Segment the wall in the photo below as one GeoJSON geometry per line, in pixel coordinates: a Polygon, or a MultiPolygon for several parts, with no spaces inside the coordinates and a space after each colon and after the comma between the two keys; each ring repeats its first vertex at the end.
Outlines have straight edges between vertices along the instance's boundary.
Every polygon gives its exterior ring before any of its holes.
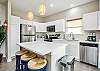
{"type": "Polygon", "coordinates": [[[99,12],[100,10],[100,0],[99,1],[99,12]]]}
{"type": "Polygon", "coordinates": [[[6,6],[4,4],[0,4],[0,20],[2,23],[2,25],[5,20],[6,18],[6,6]]]}
{"type": "Polygon", "coordinates": [[[89,12],[93,12],[98,10],[98,5],[99,7],[98,3],[99,4],[98,0],[95,0],[95,1],[82,5],[69,9],[66,10],[52,15],[45,17],[44,20],[46,22],[53,21],[59,19],[66,19],[64,20],[68,19],[67,20],[78,18],[82,18],[82,15],[89,12]]]}

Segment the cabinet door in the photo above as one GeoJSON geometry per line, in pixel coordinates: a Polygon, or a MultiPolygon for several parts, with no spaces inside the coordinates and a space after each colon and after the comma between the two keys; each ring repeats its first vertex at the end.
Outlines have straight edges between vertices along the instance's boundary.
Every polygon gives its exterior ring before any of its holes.
{"type": "Polygon", "coordinates": [[[39,31],[40,29],[39,30],[40,27],[38,22],[35,22],[36,28],[36,32],[41,32],[39,31]]]}
{"type": "Polygon", "coordinates": [[[66,55],[71,55],[75,57],[77,61],[78,60],[79,62],[79,43],[77,42],[71,41],[67,43],[68,45],[66,48],[66,55]]]}
{"type": "Polygon", "coordinates": [[[83,29],[86,30],[97,30],[98,29],[97,20],[97,12],[91,12],[93,13],[84,14],[83,17],[83,29]]]}
{"type": "Polygon", "coordinates": [[[46,32],[46,27],[45,23],[41,23],[40,28],[41,26],[41,30],[40,31],[42,32],[46,32]]]}
{"type": "Polygon", "coordinates": [[[36,25],[36,32],[46,32],[46,27],[45,23],[35,23],[36,25]]]}
{"type": "Polygon", "coordinates": [[[55,21],[55,28],[56,32],[65,32],[65,21],[66,20],[63,19],[55,21]]]}
{"type": "Polygon", "coordinates": [[[53,22],[47,22],[46,24],[46,28],[48,26],[55,25],[55,32],[65,32],[65,20],[63,19],[59,19],[61,20],[51,21],[53,22]]]}
{"type": "Polygon", "coordinates": [[[67,46],[66,47],[66,55],[71,55],[71,45],[67,43],[69,45],[67,46]]]}

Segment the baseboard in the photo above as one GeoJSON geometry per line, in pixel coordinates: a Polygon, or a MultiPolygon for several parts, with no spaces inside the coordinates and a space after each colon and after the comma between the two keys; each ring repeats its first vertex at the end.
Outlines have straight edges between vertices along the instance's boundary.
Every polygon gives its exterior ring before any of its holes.
{"type": "Polygon", "coordinates": [[[6,62],[11,62],[13,60],[10,58],[6,60],[8,61],[6,62]]]}

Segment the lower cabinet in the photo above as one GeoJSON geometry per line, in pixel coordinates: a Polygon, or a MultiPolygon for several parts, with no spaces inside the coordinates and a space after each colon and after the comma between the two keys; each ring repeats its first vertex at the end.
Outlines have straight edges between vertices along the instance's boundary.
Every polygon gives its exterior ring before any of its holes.
{"type": "Polygon", "coordinates": [[[79,42],[77,41],[68,41],[68,46],[66,48],[66,53],[67,55],[71,55],[74,56],[77,61],[79,61],[79,42]]]}

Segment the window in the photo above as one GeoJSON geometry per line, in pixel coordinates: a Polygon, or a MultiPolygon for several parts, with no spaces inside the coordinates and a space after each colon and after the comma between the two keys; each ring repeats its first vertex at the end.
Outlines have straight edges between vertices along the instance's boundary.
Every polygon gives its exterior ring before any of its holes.
{"type": "Polygon", "coordinates": [[[76,20],[71,20],[67,21],[67,32],[69,35],[72,31],[73,34],[82,34],[82,19],[74,19],[76,20]]]}

